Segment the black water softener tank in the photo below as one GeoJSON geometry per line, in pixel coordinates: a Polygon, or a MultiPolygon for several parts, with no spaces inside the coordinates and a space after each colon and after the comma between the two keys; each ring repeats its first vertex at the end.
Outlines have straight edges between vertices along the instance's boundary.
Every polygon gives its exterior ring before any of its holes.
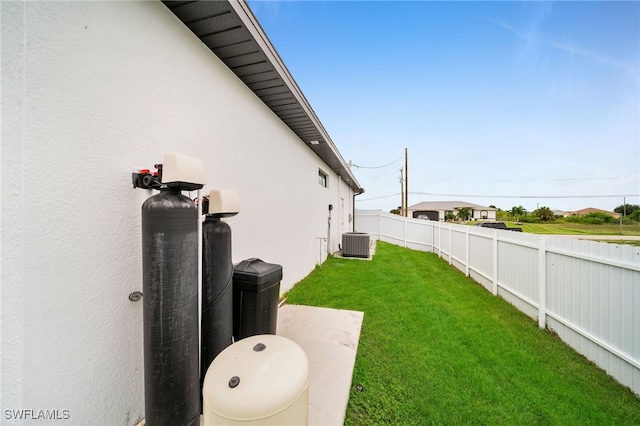
{"type": "Polygon", "coordinates": [[[197,208],[193,201],[182,195],[178,189],[164,189],[159,193],[147,199],[142,207],[143,284],[144,304],[143,308],[144,354],[145,423],[149,426],[195,426],[200,424],[200,411],[198,309],[198,221],[197,208]]]}
{"type": "Polygon", "coordinates": [[[214,358],[227,347],[232,344],[233,334],[233,301],[232,284],[233,272],[231,236],[231,229],[229,225],[214,215],[208,215],[203,225],[203,248],[202,297],[201,344],[201,382],[203,382],[206,372],[214,358]]]}

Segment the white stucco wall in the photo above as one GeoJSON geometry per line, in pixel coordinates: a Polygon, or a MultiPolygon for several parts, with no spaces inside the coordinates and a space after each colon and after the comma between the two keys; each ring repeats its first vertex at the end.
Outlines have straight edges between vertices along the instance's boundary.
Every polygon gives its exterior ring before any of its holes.
{"type": "MultiPolygon", "coordinates": [[[[496,211],[491,210],[475,209],[471,209],[471,220],[496,220],[496,211]]],[[[415,211],[421,211],[419,212],[428,211],[438,211],[439,221],[444,221],[446,216],[447,212],[450,212],[457,216],[457,210],[429,210],[419,209],[417,210],[408,210],[409,217],[413,217],[415,211]]]]}
{"type": "Polygon", "coordinates": [[[169,151],[201,157],[207,169],[208,188],[236,189],[241,196],[242,212],[228,221],[233,230],[234,263],[252,256],[283,265],[282,292],[309,273],[318,260],[319,237],[327,237],[328,204],[333,204],[331,252],[337,250],[339,232],[348,230],[353,198],[349,188],[159,2],[0,2],[2,34],[1,256],[1,424],[134,425],[143,415],[142,302],[129,302],[128,294],[142,288],[140,207],[152,192],[131,188],[130,175],[136,167],[150,167],[169,151]],[[58,410],[62,420],[16,420],[14,410],[58,410]],[[329,188],[318,185],[318,168],[329,173],[329,188]]]}
{"type": "Polygon", "coordinates": [[[478,209],[476,210],[474,209],[472,213],[473,215],[472,219],[481,220],[496,220],[496,211],[492,210],[482,210],[478,209]]]}

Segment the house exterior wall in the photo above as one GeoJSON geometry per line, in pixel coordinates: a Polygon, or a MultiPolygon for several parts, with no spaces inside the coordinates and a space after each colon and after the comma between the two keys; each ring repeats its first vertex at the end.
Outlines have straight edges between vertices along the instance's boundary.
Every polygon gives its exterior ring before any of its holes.
{"type": "MultiPolygon", "coordinates": [[[[415,218],[419,218],[419,216],[431,216],[435,217],[437,214],[438,220],[443,221],[445,220],[446,214],[450,213],[456,215],[458,211],[454,210],[416,210],[414,211],[410,210],[409,215],[415,218]]],[[[470,212],[472,213],[471,219],[476,220],[496,220],[496,212],[492,210],[478,210],[474,209],[470,212]]]]}
{"type": "Polygon", "coordinates": [[[328,229],[330,237],[327,243],[329,246],[330,253],[334,253],[340,250],[342,234],[353,230],[353,214],[354,210],[353,197],[353,192],[346,183],[338,176],[334,176],[331,180],[330,184],[335,188],[332,192],[331,204],[333,208],[330,215],[330,219],[328,229]]]}
{"type": "MultiPolygon", "coordinates": [[[[422,218],[419,216],[428,216],[432,220],[444,221],[447,214],[457,215],[458,211],[454,208],[445,210],[443,209],[408,209],[409,216],[415,218],[422,218]]],[[[471,220],[496,220],[496,211],[491,209],[471,208],[471,220]]]]}
{"type": "Polygon", "coordinates": [[[490,210],[474,209],[472,212],[472,219],[479,220],[496,220],[496,211],[494,210],[490,210]]]}
{"type": "Polygon", "coordinates": [[[43,424],[42,419],[16,419],[19,410],[52,410],[61,420],[47,420],[47,424],[135,425],[144,415],[143,382],[142,302],[130,302],[127,295],[142,288],[141,207],[152,191],[131,188],[131,171],[161,162],[164,153],[179,152],[201,158],[206,166],[208,189],[236,189],[241,199],[241,214],[227,220],[233,231],[233,262],[252,257],[283,265],[282,294],[327,256],[321,245],[328,234],[328,204],[334,204],[329,251],[337,251],[340,228],[351,229],[352,190],[289,129],[160,2],[1,2],[2,60],[1,232],[1,404],[3,424],[43,424]],[[318,169],[328,173],[329,187],[319,186],[318,169]]]}

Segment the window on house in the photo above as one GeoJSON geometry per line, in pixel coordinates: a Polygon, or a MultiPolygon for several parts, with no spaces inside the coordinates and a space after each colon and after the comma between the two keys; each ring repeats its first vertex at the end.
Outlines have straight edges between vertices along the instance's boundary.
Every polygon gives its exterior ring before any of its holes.
{"type": "Polygon", "coordinates": [[[319,168],[318,175],[318,180],[320,185],[324,187],[327,187],[328,185],[328,175],[320,169],[319,168]]]}

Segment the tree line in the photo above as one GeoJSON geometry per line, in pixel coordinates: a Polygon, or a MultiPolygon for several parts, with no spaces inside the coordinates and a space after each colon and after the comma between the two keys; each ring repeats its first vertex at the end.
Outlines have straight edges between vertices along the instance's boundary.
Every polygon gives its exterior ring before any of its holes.
{"type": "MultiPolygon", "coordinates": [[[[614,212],[621,214],[621,219],[615,218],[609,214],[602,212],[593,212],[582,215],[562,216],[556,216],[551,208],[544,206],[529,212],[522,206],[514,206],[509,210],[502,210],[491,204],[490,208],[497,208],[496,219],[500,221],[506,221],[530,223],[547,222],[553,221],[557,219],[562,219],[568,222],[587,224],[596,224],[617,223],[621,220],[624,223],[640,222],[640,205],[628,204],[624,204],[615,208],[614,212]]],[[[468,207],[464,207],[459,209],[454,213],[448,213],[444,216],[446,221],[466,221],[472,218],[472,209],[468,207]]],[[[397,214],[401,214],[400,206],[398,209],[392,209],[390,213],[397,214]]]]}
{"type": "Polygon", "coordinates": [[[587,224],[595,224],[616,223],[622,220],[623,223],[628,222],[640,222],[640,205],[624,204],[615,208],[614,212],[619,213],[622,217],[619,219],[604,212],[593,212],[582,215],[556,216],[552,210],[548,207],[540,207],[531,212],[527,211],[523,206],[515,206],[508,210],[498,210],[497,215],[498,220],[529,223],[548,222],[560,218],[568,222],[587,224]]]}

